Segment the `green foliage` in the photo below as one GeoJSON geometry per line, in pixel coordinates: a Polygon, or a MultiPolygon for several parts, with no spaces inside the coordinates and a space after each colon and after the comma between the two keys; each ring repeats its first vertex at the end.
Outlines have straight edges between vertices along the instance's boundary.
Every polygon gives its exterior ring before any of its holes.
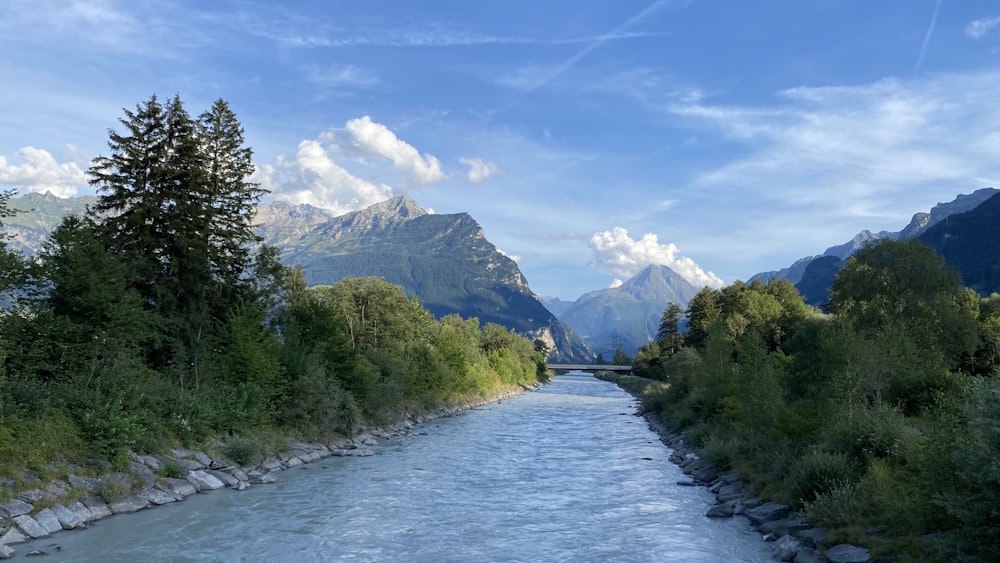
{"type": "Polygon", "coordinates": [[[253,465],[259,462],[263,457],[263,446],[258,439],[250,437],[233,436],[227,439],[223,448],[223,456],[239,465],[244,467],[253,465]]]}
{"type": "Polygon", "coordinates": [[[165,458],[162,462],[159,474],[162,477],[179,479],[184,477],[184,470],[180,464],[173,458],[165,458]]]}
{"type": "Polygon", "coordinates": [[[844,485],[853,481],[851,477],[854,470],[847,455],[820,451],[814,451],[805,454],[796,460],[792,466],[788,476],[785,480],[785,487],[794,506],[801,507],[816,500],[821,495],[828,494],[844,485]]]}

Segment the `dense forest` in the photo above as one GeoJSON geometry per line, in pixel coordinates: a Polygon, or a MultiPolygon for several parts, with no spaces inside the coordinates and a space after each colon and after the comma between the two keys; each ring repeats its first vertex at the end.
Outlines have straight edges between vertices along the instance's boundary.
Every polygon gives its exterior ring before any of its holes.
{"type": "Polygon", "coordinates": [[[792,284],[780,278],[767,283],[736,283],[719,290],[703,288],[685,310],[671,303],[664,312],[657,340],[638,350],[634,365],[637,374],[666,383],[645,385],[644,406],[685,431],[702,455],[721,467],[736,469],[766,497],[799,508],[812,523],[829,528],[834,539],[870,546],[874,555],[900,560],[995,561],[1000,546],[1000,295],[984,298],[961,286],[958,277],[932,249],[917,241],[899,242],[886,239],[859,251],[837,275],[823,312],[805,304],[792,284]],[[689,331],[680,332],[681,314],[686,314],[689,331]]]}
{"type": "MultiPolygon", "coordinates": [[[[225,435],[264,448],[267,436],[295,436],[314,440],[354,432],[359,425],[389,422],[399,415],[465,399],[488,396],[512,387],[536,385],[546,375],[545,350],[501,326],[448,315],[438,320],[400,288],[375,278],[347,278],[332,286],[306,287],[301,268],[283,268],[275,251],[254,234],[253,211],[265,191],[248,180],[254,169],[242,128],[226,102],[220,100],[199,116],[191,117],[178,96],[163,103],[154,96],[126,113],[109,136],[109,154],[95,159],[88,175],[100,198],[84,215],[65,217],[38,258],[26,259],[0,243],[0,281],[4,302],[0,334],[0,477],[14,485],[25,478],[24,469],[37,476],[57,477],[61,461],[93,467],[127,467],[130,452],[158,452],[171,445],[200,445],[225,435]]],[[[9,191],[0,197],[0,217],[10,217],[9,191]]],[[[13,491],[0,486],[0,498],[13,491]]]]}

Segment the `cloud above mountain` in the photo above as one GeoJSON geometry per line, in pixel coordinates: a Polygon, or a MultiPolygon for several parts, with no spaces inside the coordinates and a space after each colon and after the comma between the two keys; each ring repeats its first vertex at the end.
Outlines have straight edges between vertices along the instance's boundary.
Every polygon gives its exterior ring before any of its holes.
{"type": "Polygon", "coordinates": [[[78,193],[79,188],[88,185],[87,175],[76,162],[58,162],[54,156],[46,150],[28,146],[17,151],[21,164],[9,163],[4,156],[0,154],[0,185],[7,185],[21,193],[42,192],[49,192],[59,197],[72,197],[78,193]]]}
{"type": "Polygon", "coordinates": [[[658,235],[648,232],[638,239],[631,238],[625,228],[616,226],[612,230],[595,233],[590,240],[596,263],[616,276],[631,277],[650,264],[662,265],[669,267],[697,287],[707,286],[717,288],[722,287],[725,283],[712,272],[706,272],[689,257],[679,256],[677,246],[672,243],[662,244],[658,241],[658,235]]]}

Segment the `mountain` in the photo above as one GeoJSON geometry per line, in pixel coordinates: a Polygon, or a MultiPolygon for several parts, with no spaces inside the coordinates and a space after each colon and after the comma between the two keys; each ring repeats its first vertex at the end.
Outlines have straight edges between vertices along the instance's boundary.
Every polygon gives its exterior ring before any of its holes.
{"type": "Polygon", "coordinates": [[[787,279],[793,282],[810,305],[821,305],[826,302],[828,290],[836,274],[849,257],[869,243],[884,238],[889,238],[894,240],[915,238],[954,215],[961,214],[974,209],[1000,192],[994,188],[982,188],[970,194],[961,194],[950,202],[937,204],[928,212],[919,212],[914,214],[909,224],[898,232],[881,231],[877,233],[866,230],[861,231],[851,240],[843,244],[830,247],[822,254],[799,259],[790,266],[780,270],[755,274],[750,280],[758,279],[765,282],[776,277],[787,279]],[[814,267],[810,268],[813,262],[821,258],[827,258],[814,267]]]}
{"type": "Polygon", "coordinates": [[[603,354],[609,360],[619,344],[628,355],[634,353],[637,347],[655,339],[662,314],[668,303],[673,302],[684,308],[699,289],[668,267],[660,265],[650,265],[618,287],[592,291],[582,296],[568,308],[558,314],[559,318],[573,329],[590,347],[594,352],[603,354]]]}
{"type": "Polygon", "coordinates": [[[919,240],[935,249],[944,258],[946,263],[960,273],[964,285],[983,296],[1000,292],[1000,194],[997,194],[969,211],[952,215],[938,221],[918,236],[919,240]]]}
{"type": "Polygon", "coordinates": [[[9,249],[27,255],[37,254],[41,250],[49,235],[61,222],[64,216],[71,214],[84,214],[88,206],[98,201],[96,196],[84,196],[76,198],[61,198],[46,192],[45,194],[33,193],[9,199],[8,204],[9,209],[18,211],[14,216],[3,218],[4,231],[8,236],[7,244],[9,249]]]}
{"type": "Polygon", "coordinates": [[[291,264],[301,264],[309,285],[330,284],[346,277],[377,276],[402,287],[436,316],[457,313],[464,317],[478,317],[482,323],[495,322],[533,338],[541,338],[552,350],[551,359],[567,361],[587,361],[593,356],[579,338],[542,305],[513,260],[503,255],[486,238],[481,226],[468,214],[429,214],[410,198],[399,196],[364,209],[322,221],[307,208],[262,206],[259,216],[266,225],[259,230],[267,242],[277,245],[282,251],[282,261],[291,264]],[[295,227],[292,220],[277,228],[277,218],[284,220],[293,212],[310,214],[311,228],[295,227]]]}
{"type": "MultiPolygon", "coordinates": [[[[482,323],[495,322],[530,337],[541,339],[549,346],[551,360],[572,362],[592,360],[593,354],[583,342],[539,302],[515,263],[499,252],[486,238],[480,225],[466,213],[447,215],[429,214],[410,198],[397,197],[360,211],[336,217],[311,205],[276,202],[259,205],[256,214],[257,231],[267,243],[279,247],[284,264],[301,264],[309,285],[331,284],[346,277],[378,276],[403,287],[409,296],[416,296],[436,317],[456,313],[464,317],[478,317],[482,323]]],[[[98,198],[91,196],[65,199],[46,194],[29,194],[9,200],[9,207],[23,212],[3,220],[6,232],[12,237],[8,246],[27,255],[36,254],[65,214],[82,212],[98,198]]]]}

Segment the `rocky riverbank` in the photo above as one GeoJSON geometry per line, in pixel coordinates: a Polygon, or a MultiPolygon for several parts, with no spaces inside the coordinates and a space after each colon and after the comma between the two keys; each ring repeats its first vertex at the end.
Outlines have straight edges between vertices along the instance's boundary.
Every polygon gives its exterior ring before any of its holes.
{"type": "MultiPolygon", "coordinates": [[[[382,440],[394,436],[411,434],[419,426],[431,420],[455,415],[468,410],[515,396],[525,389],[515,388],[487,398],[469,400],[419,413],[401,413],[397,422],[375,428],[363,428],[352,437],[341,437],[326,443],[301,441],[291,437],[286,440],[285,448],[253,465],[242,466],[221,455],[179,448],[154,455],[132,454],[127,470],[106,473],[98,477],[88,477],[82,468],[76,468],[64,479],[55,479],[44,482],[26,474],[25,478],[32,486],[15,488],[16,483],[0,479],[0,485],[14,489],[14,499],[0,504],[0,559],[8,559],[16,554],[14,545],[29,543],[26,555],[41,555],[62,549],[57,544],[34,542],[64,531],[85,528],[97,521],[118,514],[125,514],[183,500],[193,494],[227,488],[243,491],[255,485],[271,484],[278,481],[277,473],[282,470],[334,456],[370,456],[382,440]]],[[[224,442],[212,446],[211,451],[225,451],[224,442]]]]}
{"type": "Polygon", "coordinates": [[[871,559],[868,549],[848,544],[830,545],[827,539],[827,532],[822,528],[814,527],[787,506],[774,502],[766,502],[757,496],[757,491],[753,485],[743,481],[737,472],[724,473],[697,455],[684,434],[669,429],[656,414],[647,412],[642,414],[651,429],[659,435],[662,442],[673,450],[670,460],[679,466],[690,479],[677,482],[681,486],[706,486],[716,497],[716,504],[706,512],[707,517],[722,518],[738,516],[746,517],[761,534],[763,540],[772,542],[772,556],[779,561],[793,561],[797,563],[869,563],[871,559]]]}

